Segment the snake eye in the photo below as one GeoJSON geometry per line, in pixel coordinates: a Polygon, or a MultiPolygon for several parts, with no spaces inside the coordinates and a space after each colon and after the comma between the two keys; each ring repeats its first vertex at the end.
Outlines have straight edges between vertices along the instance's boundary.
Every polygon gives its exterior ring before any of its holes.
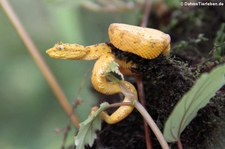
{"type": "Polygon", "coordinates": [[[61,50],[60,51],[64,49],[64,46],[62,45],[58,45],[57,48],[57,50],[61,50]]]}

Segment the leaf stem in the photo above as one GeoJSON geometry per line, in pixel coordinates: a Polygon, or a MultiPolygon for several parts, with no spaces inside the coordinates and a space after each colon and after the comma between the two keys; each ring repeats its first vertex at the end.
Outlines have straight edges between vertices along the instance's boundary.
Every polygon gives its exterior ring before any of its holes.
{"type": "Polygon", "coordinates": [[[142,105],[137,101],[133,103],[131,102],[127,102],[117,103],[111,104],[106,108],[109,108],[121,106],[133,105],[141,114],[144,118],[145,120],[152,130],[157,138],[162,148],[163,149],[169,149],[169,146],[166,141],[164,137],[156,124],[152,118],[142,105]]]}
{"type": "Polygon", "coordinates": [[[132,106],[134,105],[130,102],[119,102],[121,103],[116,103],[110,104],[108,108],[110,108],[122,106],[132,106]]]}
{"type": "MultiPolygon", "coordinates": [[[[146,103],[144,95],[143,83],[142,79],[142,75],[138,75],[136,76],[136,80],[138,91],[139,99],[141,103],[143,106],[144,108],[146,104],[146,103]]],[[[147,123],[144,119],[144,127],[145,135],[146,145],[146,149],[152,149],[152,144],[150,136],[150,131],[147,123]]]]}

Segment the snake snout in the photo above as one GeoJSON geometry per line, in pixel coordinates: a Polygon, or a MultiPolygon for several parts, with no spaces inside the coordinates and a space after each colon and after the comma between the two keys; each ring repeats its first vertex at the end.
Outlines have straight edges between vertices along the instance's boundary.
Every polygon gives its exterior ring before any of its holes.
{"type": "Polygon", "coordinates": [[[52,49],[49,49],[45,52],[52,58],[59,58],[60,57],[55,50],[56,49],[50,48],[52,49]]]}
{"type": "Polygon", "coordinates": [[[49,49],[45,52],[49,55],[50,55],[50,50],[52,49],[49,49]]]}

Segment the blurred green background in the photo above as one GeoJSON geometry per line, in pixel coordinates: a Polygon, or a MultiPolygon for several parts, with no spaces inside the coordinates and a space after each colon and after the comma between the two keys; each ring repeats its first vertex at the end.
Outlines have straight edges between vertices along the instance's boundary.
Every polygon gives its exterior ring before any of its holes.
{"type": "MultiPolygon", "coordinates": [[[[0,8],[0,91],[0,148],[5,149],[21,149],[60,148],[64,134],[53,131],[57,128],[64,128],[68,122],[66,115],[57,102],[53,93],[39,69],[29,54],[26,48],[1,7],[0,8]]],[[[87,45],[100,42],[108,41],[107,32],[108,25],[113,22],[122,22],[132,24],[138,24],[141,17],[140,12],[141,7],[137,6],[132,9],[115,12],[97,12],[80,7],[80,2],[86,2],[82,0],[16,0],[9,0],[12,6],[25,28],[40,51],[41,54],[56,77],[60,85],[71,103],[76,95],[80,85],[85,74],[89,72],[85,85],[82,90],[79,96],[84,102],[75,110],[81,121],[85,119],[90,111],[90,107],[94,105],[97,101],[96,96],[90,91],[90,71],[93,66],[93,62],[81,61],[57,60],[49,58],[46,54],[45,51],[59,41],[71,43],[77,43],[87,45]]],[[[73,144],[73,137],[75,129],[72,130],[66,144],[73,144]]]]}

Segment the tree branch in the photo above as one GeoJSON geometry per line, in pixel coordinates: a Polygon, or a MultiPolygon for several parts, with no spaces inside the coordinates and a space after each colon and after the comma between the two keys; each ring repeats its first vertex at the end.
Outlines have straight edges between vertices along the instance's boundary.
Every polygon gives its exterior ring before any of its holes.
{"type": "Polygon", "coordinates": [[[46,79],[48,83],[53,91],[57,98],[59,103],[62,107],[66,113],[67,115],[71,120],[76,128],[79,128],[79,121],[77,116],[73,113],[74,114],[70,116],[71,110],[72,112],[72,108],[71,106],[55,78],[46,64],[39,52],[37,48],[19,20],[10,4],[6,1],[8,0],[0,0],[0,4],[1,4],[3,9],[11,22],[15,28],[17,32],[27,48],[27,49],[30,53],[33,59],[34,60],[46,79]]]}

